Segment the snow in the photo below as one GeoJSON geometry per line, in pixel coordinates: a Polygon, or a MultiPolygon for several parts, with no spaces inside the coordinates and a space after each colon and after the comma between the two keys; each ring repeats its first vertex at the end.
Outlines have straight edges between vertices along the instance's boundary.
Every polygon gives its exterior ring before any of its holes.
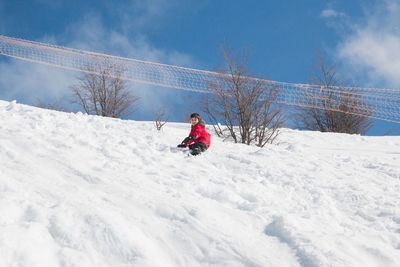
{"type": "Polygon", "coordinates": [[[66,113],[41,109],[12,102],[0,101],[0,266],[164,266],[400,266],[400,137],[366,137],[353,135],[299,131],[284,129],[278,144],[261,148],[224,142],[213,135],[210,150],[194,158],[174,147],[189,133],[190,125],[183,123],[167,123],[159,133],[152,122],[127,121],[86,115],[81,113],[66,113]]]}

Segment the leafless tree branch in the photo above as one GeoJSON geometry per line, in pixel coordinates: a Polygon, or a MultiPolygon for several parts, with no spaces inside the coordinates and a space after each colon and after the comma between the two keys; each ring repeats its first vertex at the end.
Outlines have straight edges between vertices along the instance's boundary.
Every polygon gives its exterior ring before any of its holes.
{"type": "Polygon", "coordinates": [[[202,98],[202,111],[207,115],[209,122],[213,125],[216,135],[227,139],[232,139],[235,143],[252,144],[262,147],[269,143],[274,142],[279,133],[279,128],[282,127],[285,118],[279,105],[274,104],[279,94],[279,89],[268,85],[256,79],[252,79],[246,69],[247,63],[249,58],[249,54],[239,56],[231,49],[226,45],[224,45],[221,52],[227,66],[218,70],[221,74],[218,78],[209,82],[209,87],[212,93],[202,98]]]}
{"type": "Polygon", "coordinates": [[[128,89],[127,82],[121,78],[123,74],[126,70],[124,66],[115,63],[107,59],[95,61],[86,67],[86,71],[79,77],[77,77],[77,84],[70,87],[73,93],[74,97],[73,103],[76,103],[81,106],[86,113],[96,115],[107,117],[124,118],[132,115],[136,110],[136,102],[140,99],[137,97],[132,95],[128,89]]]}
{"type": "MultiPolygon", "coordinates": [[[[168,122],[169,118],[169,112],[167,112],[167,108],[160,108],[154,112],[154,116],[155,118],[154,122],[157,130],[160,131],[164,125],[168,122]]],[[[169,111],[169,108],[168,109],[169,111]]]]}
{"type": "Polygon", "coordinates": [[[372,123],[367,117],[373,113],[373,110],[365,107],[364,102],[360,94],[354,91],[340,92],[333,90],[333,86],[340,86],[342,82],[339,78],[336,65],[327,66],[322,55],[318,51],[316,52],[317,62],[312,64],[313,69],[310,71],[311,75],[309,81],[314,84],[321,85],[321,90],[315,90],[311,92],[304,92],[303,97],[309,101],[308,105],[313,107],[309,108],[299,108],[295,115],[296,121],[300,128],[310,130],[315,130],[323,132],[336,132],[354,134],[365,134],[372,125],[372,123]],[[365,116],[354,115],[363,108],[365,116]]]}

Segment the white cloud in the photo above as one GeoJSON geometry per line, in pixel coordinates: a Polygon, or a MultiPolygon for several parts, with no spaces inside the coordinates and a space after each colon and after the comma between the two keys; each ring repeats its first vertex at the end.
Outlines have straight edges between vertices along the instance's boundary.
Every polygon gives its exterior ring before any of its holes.
{"type": "MultiPolygon", "coordinates": [[[[126,34],[107,28],[104,24],[100,15],[92,13],[85,16],[80,20],[68,26],[64,33],[59,36],[44,36],[40,41],[57,44],[57,40],[69,35],[70,41],[63,44],[64,46],[116,55],[126,57],[177,65],[190,66],[194,63],[191,56],[175,51],[167,51],[156,47],[149,42],[145,35],[139,34],[129,38],[126,34]]],[[[75,82],[74,78],[78,73],[30,63],[14,60],[0,63],[0,98],[9,100],[22,98],[24,103],[32,103],[38,98],[50,100],[67,96],[71,96],[69,87],[75,82]]],[[[176,96],[176,91],[169,89],[161,90],[157,90],[158,94],[154,95],[151,86],[140,84],[133,84],[132,86],[134,93],[142,98],[139,106],[149,112],[155,107],[164,105],[163,101],[170,96],[176,96]]]]}
{"type": "Polygon", "coordinates": [[[160,21],[160,19],[170,12],[176,2],[177,1],[159,0],[152,0],[148,1],[136,0],[132,0],[130,7],[127,8],[131,10],[131,12],[126,12],[126,7],[124,7],[124,10],[120,10],[123,16],[125,26],[132,28],[142,28],[151,25],[153,25],[160,21]]]}
{"type": "Polygon", "coordinates": [[[192,0],[131,0],[127,4],[119,6],[117,10],[121,19],[123,28],[125,32],[138,31],[145,31],[151,28],[156,28],[163,27],[165,22],[170,18],[180,12],[195,12],[212,3],[210,0],[204,0],[200,1],[192,0]]]}
{"type": "Polygon", "coordinates": [[[333,9],[326,9],[321,12],[321,17],[324,18],[330,18],[334,17],[333,18],[345,16],[345,14],[340,12],[338,12],[333,9]]]}
{"type": "Polygon", "coordinates": [[[65,91],[68,90],[69,82],[75,73],[61,70],[48,66],[16,60],[12,60],[0,63],[0,78],[1,98],[6,100],[23,99],[28,103],[34,103],[38,97],[43,100],[52,101],[65,96],[65,91]]]}
{"type": "Polygon", "coordinates": [[[103,24],[100,15],[91,14],[86,16],[80,21],[74,24],[70,25],[69,30],[72,34],[72,41],[67,44],[67,46],[85,50],[100,52],[126,57],[169,64],[186,65],[192,63],[192,60],[190,56],[176,51],[167,51],[156,47],[150,43],[145,34],[137,34],[134,36],[129,37],[126,34],[112,30],[107,29],[103,24]]]}
{"type": "Polygon", "coordinates": [[[363,22],[359,24],[353,25],[351,33],[345,36],[345,37],[338,47],[338,56],[342,61],[344,66],[347,66],[348,73],[354,73],[354,78],[358,84],[364,84],[368,86],[381,87],[400,87],[400,5],[399,1],[387,0],[367,13],[363,22]]]}

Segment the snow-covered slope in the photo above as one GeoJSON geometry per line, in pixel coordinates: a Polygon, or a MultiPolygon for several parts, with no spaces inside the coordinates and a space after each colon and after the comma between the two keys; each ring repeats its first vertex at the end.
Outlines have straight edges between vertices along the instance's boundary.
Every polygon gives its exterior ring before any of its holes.
{"type": "Polygon", "coordinates": [[[136,122],[45,110],[0,100],[0,266],[97,266],[358,266],[400,266],[400,137],[366,137],[337,134],[284,130],[279,144],[261,148],[224,142],[213,136],[211,149],[195,158],[174,148],[189,133],[189,124],[169,123],[159,133],[151,122],[136,122]]]}

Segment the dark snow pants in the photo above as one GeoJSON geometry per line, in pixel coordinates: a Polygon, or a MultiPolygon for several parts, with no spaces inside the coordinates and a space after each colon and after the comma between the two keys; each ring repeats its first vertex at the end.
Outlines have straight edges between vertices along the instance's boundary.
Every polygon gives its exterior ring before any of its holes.
{"type": "Polygon", "coordinates": [[[201,142],[196,142],[198,143],[191,144],[189,145],[190,153],[193,155],[198,155],[203,152],[207,150],[208,149],[207,145],[201,142]]]}

